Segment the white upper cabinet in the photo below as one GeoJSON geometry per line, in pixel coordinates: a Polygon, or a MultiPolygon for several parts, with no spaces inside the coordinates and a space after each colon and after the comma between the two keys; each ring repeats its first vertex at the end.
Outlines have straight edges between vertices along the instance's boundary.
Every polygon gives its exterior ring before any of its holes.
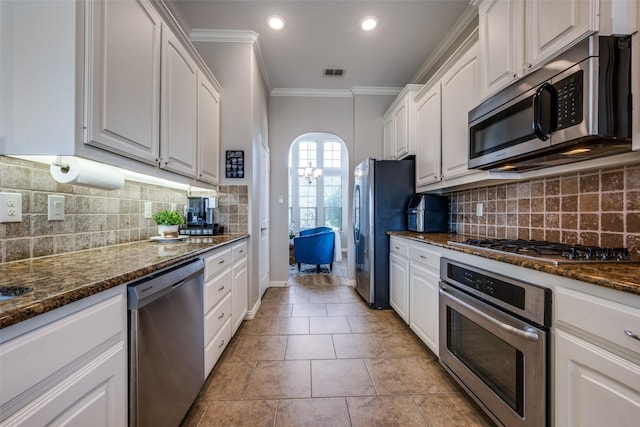
{"type": "Polygon", "coordinates": [[[186,181],[175,174],[205,183],[217,184],[219,172],[220,87],[196,51],[177,26],[163,3],[147,0],[64,1],[0,1],[0,27],[2,31],[2,60],[0,64],[0,155],[75,155],[145,173],[186,181]],[[200,165],[195,161],[202,156],[200,165]]]}
{"type": "Polygon", "coordinates": [[[394,140],[394,125],[393,116],[388,116],[383,119],[383,159],[387,160],[394,158],[395,147],[394,140]]]}
{"type": "Polygon", "coordinates": [[[383,151],[385,159],[401,159],[409,155],[415,154],[415,106],[413,99],[415,95],[422,85],[409,84],[405,87],[388,109],[383,117],[383,151]]]}
{"type": "Polygon", "coordinates": [[[468,158],[468,112],[478,104],[479,98],[479,74],[478,43],[476,43],[463,54],[449,69],[441,80],[442,94],[442,173],[444,178],[452,178],[478,172],[477,170],[469,170],[467,166],[468,158]]]}
{"type": "Polygon", "coordinates": [[[87,51],[88,79],[87,106],[87,143],[149,163],[156,163],[159,151],[160,71],[161,19],[147,0],[129,1],[90,1],[86,3],[89,21],[87,39],[91,46],[87,51]]]}
{"type": "Polygon", "coordinates": [[[546,61],[590,34],[598,31],[598,16],[601,0],[483,0],[477,2],[479,6],[479,31],[481,66],[481,97],[486,98],[541,65],[546,61]]]}
{"type": "Polygon", "coordinates": [[[211,82],[202,73],[198,73],[198,127],[197,140],[198,152],[197,165],[198,179],[209,183],[216,184],[219,182],[220,158],[220,95],[211,82]]]}
{"type": "Polygon", "coordinates": [[[493,0],[486,0],[479,5],[479,26],[481,89],[483,96],[492,93],[516,80],[521,74],[524,58],[524,1],[493,0]]]}
{"type": "Polygon", "coordinates": [[[198,85],[197,78],[198,70],[195,63],[178,38],[172,32],[164,32],[163,36],[162,51],[162,95],[161,118],[161,157],[160,166],[165,169],[190,176],[196,176],[197,124],[197,101],[198,85]]]}
{"type": "Polygon", "coordinates": [[[598,10],[598,0],[525,0],[525,15],[526,19],[525,30],[525,68],[534,68],[559,52],[574,44],[588,35],[598,30],[597,14],[598,10]]]}
{"type": "Polygon", "coordinates": [[[439,80],[431,87],[419,92],[416,96],[416,161],[415,165],[416,171],[416,188],[442,180],[441,179],[441,86],[439,80]]]}

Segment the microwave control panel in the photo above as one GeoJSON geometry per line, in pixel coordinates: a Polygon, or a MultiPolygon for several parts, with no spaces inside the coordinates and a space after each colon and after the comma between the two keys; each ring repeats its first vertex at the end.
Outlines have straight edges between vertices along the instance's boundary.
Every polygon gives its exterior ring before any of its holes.
{"type": "Polygon", "coordinates": [[[558,117],[556,130],[564,129],[578,124],[583,121],[583,71],[580,70],[575,73],[557,82],[553,85],[557,93],[557,111],[558,117]]]}

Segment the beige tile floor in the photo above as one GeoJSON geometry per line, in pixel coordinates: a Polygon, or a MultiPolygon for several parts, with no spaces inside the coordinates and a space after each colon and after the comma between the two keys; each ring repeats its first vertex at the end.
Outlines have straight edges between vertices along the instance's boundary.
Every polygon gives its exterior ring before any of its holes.
{"type": "Polygon", "coordinates": [[[333,274],[300,274],[292,271],[289,288],[270,288],[265,294],[256,318],[244,322],[217,364],[183,423],[184,427],[237,426],[488,426],[494,425],[439,366],[437,359],[418,339],[392,310],[370,310],[352,287],[347,287],[339,265],[333,274]]]}

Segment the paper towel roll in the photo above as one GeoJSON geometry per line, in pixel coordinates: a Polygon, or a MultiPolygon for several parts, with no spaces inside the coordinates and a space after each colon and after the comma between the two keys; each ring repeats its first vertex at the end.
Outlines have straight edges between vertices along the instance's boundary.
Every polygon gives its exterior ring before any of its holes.
{"type": "Polygon", "coordinates": [[[124,176],[120,171],[113,167],[81,158],[73,157],[64,157],[60,163],[67,164],[69,168],[65,173],[65,169],[55,165],[51,165],[50,172],[53,178],[58,182],[66,184],[78,185],[107,190],[115,190],[123,188],[124,184],[124,176]]]}

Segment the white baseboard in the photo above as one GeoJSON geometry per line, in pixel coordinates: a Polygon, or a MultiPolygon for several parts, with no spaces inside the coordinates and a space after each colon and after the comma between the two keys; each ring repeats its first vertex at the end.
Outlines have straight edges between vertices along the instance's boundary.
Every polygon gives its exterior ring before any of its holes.
{"type": "Polygon", "coordinates": [[[245,320],[250,320],[254,319],[256,315],[261,304],[261,299],[258,299],[252,308],[247,313],[245,317],[245,320]]]}
{"type": "Polygon", "coordinates": [[[269,287],[289,287],[290,285],[288,281],[270,281],[269,283],[269,287]]]}

